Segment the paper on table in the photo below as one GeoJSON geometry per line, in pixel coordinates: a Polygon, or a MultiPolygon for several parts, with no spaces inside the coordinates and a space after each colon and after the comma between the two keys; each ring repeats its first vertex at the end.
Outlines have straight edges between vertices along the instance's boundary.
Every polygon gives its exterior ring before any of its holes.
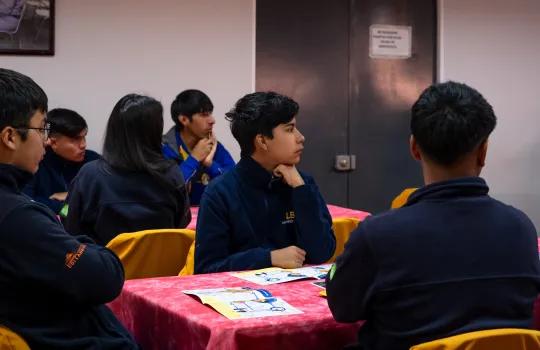
{"type": "Polygon", "coordinates": [[[267,285],[286,282],[303,279],[313,278],[320,279],[324,279],[329,270],[330,270],[331,264],[323,264],[325,265],[310,266],[294,269],[284,269],[276,267],[249,271],[230,273],[234,276],[260,285],[267,285]]]}
{"type": "Polygon", "coordinates": [[[197,296],[203,304],[207,304],[226,317],[230,320],[258,317],[299,314],[303,312],[298,310],[279,298],[273,297],[271,293],[264,289],[254,289],[247,287],[234,287],[232,288],[202,289],[203,290],[188,290],[182,291],[186,294],[197,296]]]}

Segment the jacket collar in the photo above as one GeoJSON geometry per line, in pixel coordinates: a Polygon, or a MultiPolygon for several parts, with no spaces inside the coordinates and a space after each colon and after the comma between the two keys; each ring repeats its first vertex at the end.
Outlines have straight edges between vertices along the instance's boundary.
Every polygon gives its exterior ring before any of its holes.
{"type": "Polygon", "coordinates": [[[16,192],[20,192],[23,187],[33,178],[33,174],[9,164],[0,164],[0,186],[8,188],[13,190],[16,192]]]}
{"type": "Polygon", "coordinates": [[[479,177],[464,177],[462,178],[454,179],[430,184],[419,189],[412,193],[405,206],[408,206],[424,200],[440,199],[460,197],[477,196],[485,196],[489,192],[489,188],[486,183],[485,180],[479,177]]]}
{"type": "Polygon", "coordinates": [[[249,157],[242,157],[237,165],[237,169],[243,181],[244,181],[255,187],[261,188],[272,189],[279,185],[283,183],[280,178],[276,177],[265,169],[257,162],[253,158],[248,156],[249,157]]]}

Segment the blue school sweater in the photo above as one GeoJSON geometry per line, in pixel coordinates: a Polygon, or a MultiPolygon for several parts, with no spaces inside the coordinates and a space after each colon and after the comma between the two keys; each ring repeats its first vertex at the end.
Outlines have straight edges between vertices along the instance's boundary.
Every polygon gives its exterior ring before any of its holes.
{"type": "Polygon", "coordinates": [[[488,187],[482,178],[468,177],[428,185],[413,193],[404,207],[368,218],[352,233],[343,253],[338,259],[327,281],[328,304],[336,320],[343,322],[367,320],[359,332],[360,349],[369,350],[387,349],[405,350],[416,344],[461,333],[484,329],[501,328],[532,328],[533,304],[540,290],[540,271],[536,231],[532,223],[525,214],[488,196],[488,187]]]}
{"type": "Polygon", "coordinates": [[[21,188],[31,179],[32,174],[7,164],[0,164],[0,322],[23,337],[32,349],[113,349],[122,350],[139,348],[132,337],[104,304],[114,300],[122,290],[124,275],[122,264],[113,252],[97,245],[86,236],[72,236],[66,232],[51,210],[21,193],[21,188]]]}
{"type": "Polygon", "coordinates": [[[312,178],[306,174],[300,173],[306,184],[293,189],[280,179],[273,176],[250,157],[244,157],[233,169],[210,184],[203,195],[197,221],[195,259],[195,273],[203,273],[264,268],[271,266],[270,251],[295,245],[307,251],[305,264],[316,264],[325,262],[333,255],[335,248],[335,238],[331,227],[332,221],[325,202],[312,178]]]}

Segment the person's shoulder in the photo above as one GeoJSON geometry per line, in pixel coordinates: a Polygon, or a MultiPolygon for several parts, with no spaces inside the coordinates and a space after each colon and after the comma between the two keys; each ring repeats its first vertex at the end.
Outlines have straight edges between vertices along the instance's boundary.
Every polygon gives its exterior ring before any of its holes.
{"type": "Polygon", "coordinates": [[[231,170],[220,176],[212,180],[206,187],[205,192],[212,194],[222,193],[227,194],[238,192],[239,188],[238,177],[235,165],[231,170]]]}
{"type": "Polygon", "coordinates": [[[516,225],[521,225],[527,227],[527,229],[536,232],[536,229],[532,221],[525,212],[511,205],[490,197],[493,203],[496,208],[497,215],[499,218],[503,218],[508,221],[514,221],[516,225]]]}
{"type": "Polygon", "coordinates": [[[180,187],[184,185],[185,185],[185,180],[181,171],[177,164],[175,162],[168,160],[169,164],[164,173],[165,174],[165,178],[172,182],[175,188],[176,187],[180,187]]]}
{"type": "Polygon", "coordinates": [[[362,230],[371,236],[372,235],[384,240],[385,232],[394,236],[395,232],[410,226],[418,222],[418,215],[417,208],[411,207],[404,207],[397,209],[391,209],[374,215],[370,215],[360,222],[359,226],[362,226],[362,230]]]}
{"type": "Polygon", "coordinates": [[[105,167],[106,167],[106,162],[101,158],[94,160],[86,163],[81,167],[77,175],[78,178],[92,178],[96,179],[100,177],[99,174],[103,172],[105,167]]]}
{"type": "Polygon", "coordinates": [[[85,152],[84,164],[95,160],[101,159],[101,155],[98,153],[92,150],[87,149],[85,152]]]}
{"type": "Polygon", "coordinates": [[[24,218],[24,222],[20,220],[21,225],[26,226],[24,227],[32,226],[38,222],[36,220],[38,217],[55,222],[56,218],[55,214],[45,205],[25,196],[19,196],[16,199],[17,203],[16,203],[4,214],[4,218],[7,218],[11,216],[21,217],[24,218]]]}
{"type": "Polygon", "coordinates": [[[224,145],[219,141],[218,140],[217,149],[223,151],[228,152],[228,151],[224,145]]]}
{"type": "Polygon", "coordinates": [[[176,145],[175,126],[172,126],[162,137],[162,142],[163,144],[168,146],[172,145],[176,145]]]}

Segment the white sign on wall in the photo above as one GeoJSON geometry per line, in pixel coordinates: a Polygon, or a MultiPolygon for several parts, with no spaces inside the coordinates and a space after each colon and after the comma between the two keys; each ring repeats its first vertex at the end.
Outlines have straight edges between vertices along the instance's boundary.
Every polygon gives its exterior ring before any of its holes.
{"type": "Polygon", "coordinates": [[[412,27],[408,26],[380,25],[374,25],[376,24],[370,26],[370,50],[369,55],[373,58],[394,58],[403,59],[411,57],[412,27]]]}

